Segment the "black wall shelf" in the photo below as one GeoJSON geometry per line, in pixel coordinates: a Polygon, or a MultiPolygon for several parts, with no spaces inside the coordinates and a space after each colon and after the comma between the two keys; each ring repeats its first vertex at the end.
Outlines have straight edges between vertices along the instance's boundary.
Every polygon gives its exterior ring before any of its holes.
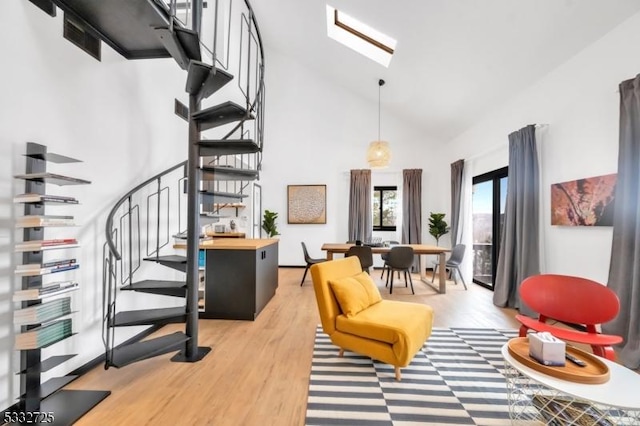
{"type": "Polygon", "coordinates": [[[40,183],[48,183],[57,185],[61,186],[68,185],[74,185],[89,184],[92,182],[85,180],[71,177],[57,174],[42,172],[37,173],[29,173],[13,176],[16,178],[23,179],[27,181],[35,182],[40,183]]]}
{"type": "MultiPolygon", "coordinates": [[[[17,412],[26,414],[19,418],[29,418],[29,412],[51,413],[53,417],[48,424],[61,425],[71,425],[102,400],[110,395],[110,391],[61,390],[78,376],[70,375],[52,378],[43,383],[41,374],[61,365],[77,354],[55,355],[43,360],[41,349],[73,336],[74,332],[62,334],[40,345],[35,349],[26,349],[20,350],[20,392],[17,412]]],[[[31,142],[26,143],[26,167],[25,174],[13,176],[25,180],[25,194],[36,194],[44,196],[46,184],[67,185],[90,184],[85,180],[46,172],[46,162],[63,163],[75,163],[81,161],[67,156],[47,152],[46,146],[31,142]]],[[[46,226],[23,228],[23,241],[17,244],[16,251],[22,253],[22,265],[43,264],[43,248],[61,248],[75,249],[79,247],[75,239],[70,239],[71,244],[63,244],[46,247],[39,247],[44,238],[46,226]],[[32,240],[39,249],[33,250],[23,250],[22,246],[32,240]]],[[[21,275],[22,286],[18,290],[28,290],[39,289],[44,286],[42,274],[30,275],[21,275]]],[[[44,215],[45,203],[33,202],[24,202],[24,216],[44,215]]],[[[43,297],[15,302],[20,304],[19,309],[38,306],[47,300],[49,295],[43,293],[43,297]]],[[[42,325],[39,323],[20,326],[20,333],[28,332],[42,325]]],[[[43,324],[52,324],[56,319],[48,319],[43,324]]],[[[51,297],[60,295],[52,292],[51,297]]]]}
{"type": "Polygon", "coordinates": [[[43,152],[35,152],[33,153],[29,153],[25,154],[26,157],[42,160],[49,162],[58,163],[69,163],[82,162],[80,160],[66,156],[53,153],[43,152]]]}

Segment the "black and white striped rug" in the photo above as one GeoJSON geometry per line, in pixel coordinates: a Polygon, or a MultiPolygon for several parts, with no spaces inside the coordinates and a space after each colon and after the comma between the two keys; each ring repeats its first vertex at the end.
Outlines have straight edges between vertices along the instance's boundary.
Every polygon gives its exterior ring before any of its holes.
{"type": "Polygon", "coordinates": [[[305,425],[353,425],[362,426],[426,424],[433,425],[510,425],[506,385],[503,374],[504,362],[500,353],[501,347],[511,338],[518,336],[517,330],[506,330],[459,328],[434,328],[431,336],[409,366],[402,368],[402,382],[395,381],[393,367],[350,352],[345,352],[343,359],[338,357],[338,350],[318,326],[316,333],[305,425]]]}

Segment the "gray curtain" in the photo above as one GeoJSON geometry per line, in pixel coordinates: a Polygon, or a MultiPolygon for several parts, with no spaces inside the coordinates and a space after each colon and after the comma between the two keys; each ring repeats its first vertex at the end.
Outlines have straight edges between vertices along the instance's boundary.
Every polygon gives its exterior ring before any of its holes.
{"type": "MultiPolygon", "coordinates": [[[[407,169],[403,171],[403,209],[402,207],[403,216],[402,235],[401,242],[405,244],[420,244],[422,231],[422,207],[421,203],[422,197],[422,169],[407,169]]],[[[414,260],[414,265],[413,270],[417,271],[417,256],[414,260]]]]}
{"type": "Polygon", "coordinates": [[[608,285],[620,298],[621,308],[617,318],[601,327],[607,333],[623,336],[624,341],[618,354],[619,360],[627,367],[633,369],[640,368],[640,74],[633,79],[622,82],[619,87],[620,99],[620,119],[618,173],[615,195],[615,199],[612,250],[609,273],[608,285]]]}
{"type": "Polygon", "coordinates": [[[494,289],[493,301],[496,306],[517,308],[525,315],[535,316],[534,312],[519,300],[519,288],[522,281],[529,276],[539,274],[539,174],[534,125],[530,125],[509,135],[509,165],[508,186],[503,228],[494,289]]]}
{"type": "Polygon", "coordinates": [[[460,225],[459,221],[460,217],[461,202],[462,196],[462,185],[464,165],[464,160],[461,159],[451,164],[451,241],[452,248],[460,241],[460,225]]]}
{"type": "Polygon", "coordinates": [[[365,169],[359,170],[351,170],[350,179],[350,186],[349,209],[348,240],[356,240],[367,241],[371,240],[372,234],[372,203],[371,170],[365,169]]]}

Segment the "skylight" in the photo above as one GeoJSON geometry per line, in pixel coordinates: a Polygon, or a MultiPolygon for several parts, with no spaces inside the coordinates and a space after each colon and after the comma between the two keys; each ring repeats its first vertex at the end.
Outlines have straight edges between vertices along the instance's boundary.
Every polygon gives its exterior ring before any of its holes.
{"type": "Polygon", "coordinates": [[[327,33],[329,37],[384,66],[388,67],[397,44],[396,40],[382,33],[346,14],[328,5],[327,6],[327,33]]]}

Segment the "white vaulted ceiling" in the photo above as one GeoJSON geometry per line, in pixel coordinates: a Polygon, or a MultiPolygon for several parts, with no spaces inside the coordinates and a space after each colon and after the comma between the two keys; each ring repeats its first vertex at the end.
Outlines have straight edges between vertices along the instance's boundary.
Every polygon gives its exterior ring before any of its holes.
{"type": "Polygon", "coordinates": [[[486,112],[506,101],[541,78],[640,10],[640,0],[326,0],[252,0],[266,47],[294,58],[336,84],[376,103],[378,77],[386,80],[383,99],[383,109],[414,123],[428,136],[445,141],[451,139],[481,119],[486,112]],[[327,3],[399,41],[389,68],[385,68],[327,37],[326,24],[326,7],[327,3]]]}

